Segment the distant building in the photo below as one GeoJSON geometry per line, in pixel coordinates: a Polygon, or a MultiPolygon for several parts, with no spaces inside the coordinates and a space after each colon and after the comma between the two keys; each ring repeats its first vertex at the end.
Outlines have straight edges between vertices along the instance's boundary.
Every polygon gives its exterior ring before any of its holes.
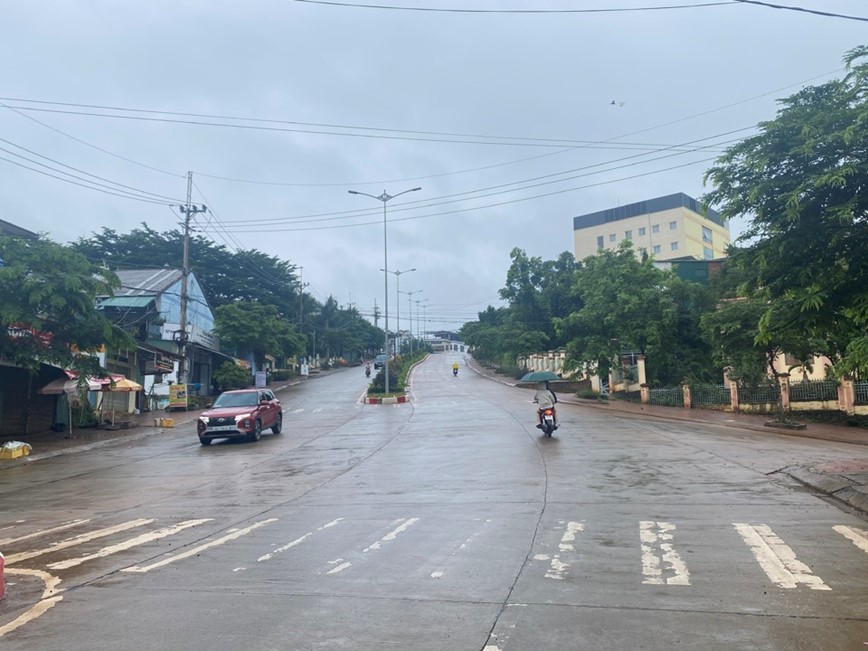
{"type": "Polygon", "coordinates": [[[38,239],[38,234],[11,223],[0,219],[0,235],[15,237],[19,237],[27,239],[38,239]]]}
{"type": "Polygon", "coordinates": [[[625,240],[631,241],[638,254],[645,251],[657,261],[676,259],[713,260],[725,257],[726,249],[730,242],[729,228],[718,213],[683,193],[669,195],[573,217],[575,258],[579,260],[594,255],[601,249],[615,249],[625,240]]]}

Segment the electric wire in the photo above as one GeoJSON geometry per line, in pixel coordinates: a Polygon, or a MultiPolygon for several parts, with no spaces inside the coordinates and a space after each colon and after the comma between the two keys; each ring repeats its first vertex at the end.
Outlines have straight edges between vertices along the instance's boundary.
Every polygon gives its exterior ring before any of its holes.
{"type": "Polygon", "coordinates": [[[647,6],[616,8],[556,9],[469,9],[416,6],[400,6],[345,2],[338,2],[334,0],[292,0],[298,3],[347,8],[387,10],[441,13],[472,14],[583,14],[606,13],[621,13],[701,8],[737,4],[733,0],[657,6],[647,6]]]}
{"type": "Polygon", "coordinates": [[[859,21],[868,22],[868,17],[848,15],[796,6],[786,5],[782,5],[756,0],[734,0],[734,2],[748,4],[789,11],[802,12],[827,17],[831,17],[859,21]]]}

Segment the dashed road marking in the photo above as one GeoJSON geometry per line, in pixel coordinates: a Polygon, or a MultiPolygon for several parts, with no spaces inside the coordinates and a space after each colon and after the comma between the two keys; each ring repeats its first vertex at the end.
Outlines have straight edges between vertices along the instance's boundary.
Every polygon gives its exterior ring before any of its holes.
{"type": "MultiPolygon", "coordinates": [[[[572,552],[576,550],[574,544],[577,534],[584,530],[584,524],[580,522],[575,522],[571,521],[567,523],[566,529],[560,540],[559,549],[560,553],[572,552]]],[[[560,580],[564,579],[571,565],[561,560],[561,554],[555,554],[550,557],[541,558],[538,560],[550,560],[550,566],[544,576],[549,579],[560,580]]]]}
{"type": "Polygon", "coordinates": [[[781,588],[791,589],[803,584],[814,590],[832,590],[820,578],[812,573],[809,567],[797,559],[793,550],[788,546],[766,525],[752,525],[744,523],[732,523],[735,528],[752,551],[756,559],[770,580],[781,588]]]}
{"type": "Polygon", "coordinates": [[[300,413],[304,411],[304,408],[296,408],[290,413],[295,414],[296,414],[300,413]]]}
{"type": "Polygon", "coordinates": [[[302,543],[316,532],[322,531],[338,525],[344,518],[338,518],[319,527],[314,531],[308,532],[300,537],[273,551],[258,558],[256,562],[261,562],[269,560],[276,554],[283,552],[302,543]]]}
{"type": "MultiPolygon", "coordinates": [[[[402,518],[395,521],[401,523],[398,527],[361,551],[364,553],[380,549],[383,542],[389,542],[394,540],[403,532],[415,523],[419,521],[419,518],[412,518],[406,519],[402,518]]],[[[329,575],[336,574],[346,569],[353,564],[350,562],[341,562],[345,559],[340,558],[328,563],[337,566],[326,573],[329,575]]]]}

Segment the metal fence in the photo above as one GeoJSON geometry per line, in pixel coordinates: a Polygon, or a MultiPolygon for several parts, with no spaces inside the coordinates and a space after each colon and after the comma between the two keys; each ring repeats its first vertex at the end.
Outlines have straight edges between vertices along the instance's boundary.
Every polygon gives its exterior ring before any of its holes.
{"type": "Polygon", "coordinates": [[[691,403],[693,407],[699,407],[725,405],[731,405],[731,395],[729,387],[722,385],[709,385],[697,384],[691,386],[691,403]]]}
{"type": "Polygon", "coordinates": [[[739,386],[738,390],[739,404],[774,404],[778,402],[780,397],[780,387],[776,384],[763,384],[755,386],[739,386]]]}
{"type": "Polygon", "coordinates": [[[673,406],[683,407],[684,403],[684,396],[682,387],[677,387],[673,388],[664,388],[650,389],[649,393],[650,397],[649,402],[654,405],[673,406]]]}
{"type": "Polygon", "coordinates": [[[855,402],[856,405],[868,405],[868,382],[854,382],[855,402]]]}
{"type": "Polygon", "coordinates": [[[790,402],[796,402],[821,401],[837,401],[838,397],[838,383],[835,381],[822,380],[820,381],[806,381],[794,382],[790,384],[789,390],[790,402]]]}

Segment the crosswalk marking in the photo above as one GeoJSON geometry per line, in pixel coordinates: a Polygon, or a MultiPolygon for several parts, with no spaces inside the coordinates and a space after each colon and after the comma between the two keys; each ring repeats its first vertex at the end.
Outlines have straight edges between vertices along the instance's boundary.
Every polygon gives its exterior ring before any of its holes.
{"type": "Polygon", "coordinates": [[[113,526],[87,533],[52,544],[46,548],[12,555],[6,558],[6,565],[11,565],[15,563],[74,546],[97,539],[154,522],[154,519],[137,519],[113,526]]]}
{"type": "Polygon", "coordinates": [[[276,549],[272,552],[264,555],[258,558],[256,562],[260,562],[270,560],[275,554],[283,552],[303,542],[315,533],[338,525],[344,518],[338,518],[319,527],[314,531],[308,532],[298,538],[283,546],[276,549]]]}
{"type": "Polygon", "coordinates": [[[690,576],[686,565],[671,543],[674,537],[675,525],[667,522],[643,521],[640,524],[640,537],[642,554],[643,584],[690,585],[690,576]],[[674,574],[663,579],[663,564],[674,574]]]}
{"type": "Polygon", "coordinates": [[[836,532],[849,539],[860,549],[868,555],[868,531],[840,525],[833,528],[836,532]]]}
{"type": "Polygon", "coordinates": [[[756,559],[770,580],[780,587],[788,589],[796,588],[799,584],[803,584],[814,590],[832,590],[820,578],[812,573],[809,567],[797,559],[794,551],[788,546],[766,525],[752,525],[744,523],[733,523],[733,525],[746,543],[751,549],[756,559]]]}
{"type": "Polygon", "coordinates": [[[170,556],[159,561],[146,566],[133,566],[120,570],[125,572],[140,573],[144,573],[197,554],[205,550],[239,538],[247,534],[260,527],[265,526],[273,522],[277,521],[277,518],[269,518],[242,529],[237,530],[227,535],[204,544],[190,549],[184,552],[170,556]]]}
{"type": "Polygon", "coordinates": [[[22,536],[14,538],[8,538],[0,540],[0,549],[7,546],[30,539],[47,535],[53,533],[71,528],[89,522],[91,519],[79,519],[66,524],[47,529],[41,530],[22,536]]]}
{"type": "Polygon", "coordinates": [[[203,524],[212,520],[210,519],[196,519],[182,522],[176,525],[164,528],[154,532],[142,534],[134,538],[104,548],[93,554],[54,563],[48,565],[49,569],[58,570],[70,568],[91,560],[111,555],[115,553],[129,549],[139,545],[173,535],[185,529],[203,524]]]}
{"type": "MultiPolygon", "coordinates": [[[[565,532],[562,536],[558,547],[560,552],[562,553],[575,551],[574,543],[576,539],[577,534],[584,530],[584,524],[579,522],[573,522],[571,521],[567,523],[565,532]]],[[[560,580],[564,579],[570,566],[569,563],[561,561],[561,554],[554,554],[550,559],[545,555],[541,555],[537,560],[550,560],[550,566],[544,576],[549,579],[560,580]]]]}

